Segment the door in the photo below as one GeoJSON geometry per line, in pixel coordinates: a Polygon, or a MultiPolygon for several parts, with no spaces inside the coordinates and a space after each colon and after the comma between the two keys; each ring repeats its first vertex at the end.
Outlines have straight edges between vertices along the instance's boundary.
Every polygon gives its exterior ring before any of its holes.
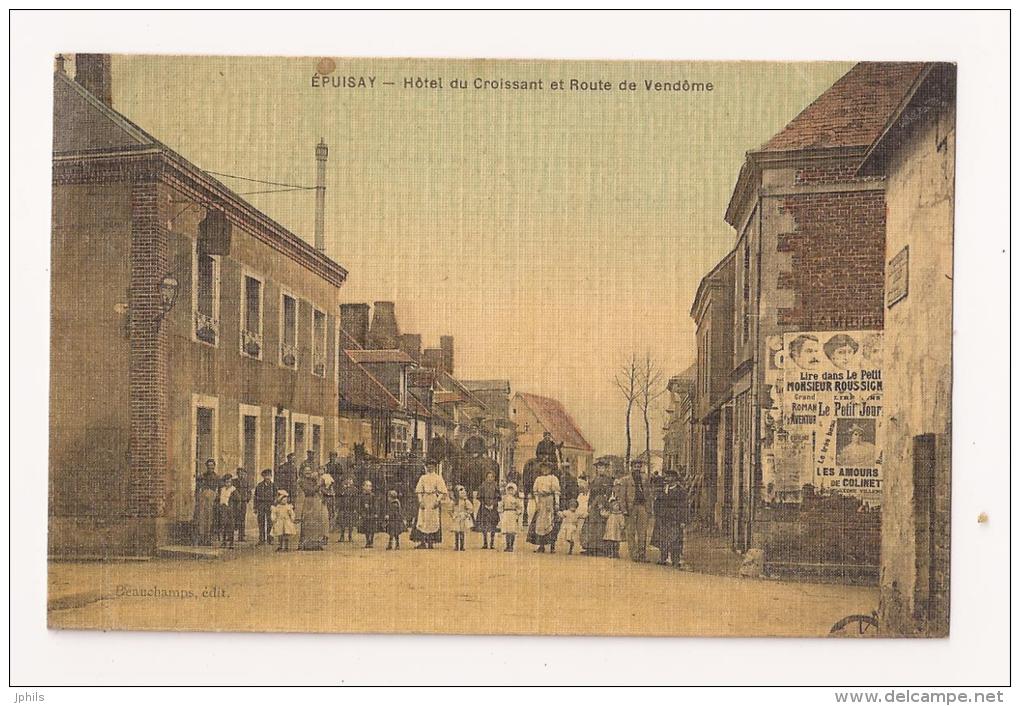
{"type": "Polygon", "coordinates": [[[196,456],[195,461],[195,473],[196,477],[205,472],[206,460],[215,459],[215,454],[213,434],[214,424],[214,412],[212,408],[199,406],[196,410],[195,441],[196,456]]]}
{"type": "Polygon", "coordinates": [[[306,455],[305,453],[307,446],[306,424],[301,422],[294,422],[294,448],[295,458],[297,462],[304,462],[306,455]]]}
{"type": "Polygon", "coordinates": [[[287,451],[287,420],[286,416],[276,416],[274,420],[274,467],[277,468],[286,461],[287,451]]]}
{"type": "Polygon", "coordinates": [[[258,417],[250,415],[243,415],[243,434],[242,465],[249,474],[250,479],[256,477],[258,470],[257,466],[258,462],[257,455],[257,427],[258,417]]]}

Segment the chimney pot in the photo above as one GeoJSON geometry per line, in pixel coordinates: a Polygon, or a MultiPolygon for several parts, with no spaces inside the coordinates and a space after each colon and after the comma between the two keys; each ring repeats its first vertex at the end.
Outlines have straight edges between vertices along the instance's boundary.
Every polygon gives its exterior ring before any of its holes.
{"type": "Polygon", "coordinates": [[[398,342],[399,348],[417,363],[421,361],[421,334],[400,334],[398,342]]]}
{"type": "MultiPolygon", "coordinates": [[[[349,303],[340,305],[340,325],[344,332],[361,348],[366,348],[369,328],[369,305],[365,303],[349,303]]],[[[342,342],[342,349],[349,350],[353,348],[351,340],[342,342]]]]}
{"type": "Polygon", "coordinates": [[[454,375],[454,336],[446,335],[440,337],[440,348],[442,352],[443,369],[447,374],[454,375]]]}
{"type": "Polygon", "coordinates": [[[107,54],[92,54],[80,53],[75,55],[75,81],[105,104],[112,107],[111,55],[107,54]]]}
{"type": "Polygon", "coordinates": [[[397,349],[400,333],[395,314],[395,304],[391,301],[375,301],[371,325],[368,336],[369,349],[397,349]]]}
{"type": "Polygon", "coordinates": [[[321,252],[325,251],[324,232],[326,180],[326,165],[328,153],[328,148],[324,141],[322,137],[316,147],[315,152],[317,162],[316,173],[316,189],[314,235],[314,247],[321,252]]]}

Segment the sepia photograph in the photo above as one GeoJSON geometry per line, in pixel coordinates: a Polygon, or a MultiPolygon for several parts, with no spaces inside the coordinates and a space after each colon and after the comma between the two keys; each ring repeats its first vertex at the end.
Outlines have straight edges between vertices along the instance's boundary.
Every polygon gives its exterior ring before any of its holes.
{"type": "Polygon", "coordinates": [[[12,685],[14,703],[53,700],[45,685],[278,687],[277,692],[236,692],[238,700],[284,699],[284,687],[358,685],[680,685],[710,688],[826,687],[761,703],[1002,702],[1010,610],[1008,102],[1005,12],[742,12],[302,11],[19,12],[12,47],[10,526],[12,685]],[[967,687],[964,693],[905,691],[907,683],[967,687]]]}
{"type": "Polygon", "coordinates": [[[882,635],[941,638],[949,632],[952,264],[956,68],[940,62],[774,63],[549,62],[115,55],[76,53],[54,59],[49,567],[49,626],[88,629],[730,636],[882,635]],[[909,248],[910,291],[893,299],[887,263],[909,248]],[[858,340],[879,340],[885,355],[860,362],[858,340]],[[904,530],[913,538],[883,556],[883,537],[904,530]],[[783,368],[769,367],[771,338],[782,338],[783,368]],[[738,89],[763,82],[773,86],[767,97],[738,89]],[[342,591],[320,591],[342,574],[342,591]]]}

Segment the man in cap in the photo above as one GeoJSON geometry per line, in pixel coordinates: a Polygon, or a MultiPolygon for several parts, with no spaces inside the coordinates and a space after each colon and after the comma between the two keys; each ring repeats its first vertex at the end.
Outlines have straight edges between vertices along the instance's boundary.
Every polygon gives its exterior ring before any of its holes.
{"type": "Polygon", "coordinates": [[[671,562],[674,566],[683,567],[683,551],[684,529],[687,519],[688,502],[686,493],[680,483],[677,471],[670,469],[664,472],[663,486],[657,494],[654,503],[654,527],[650,544],[658,548],[660,558],[658,563],[664,565],[671,562]]]}

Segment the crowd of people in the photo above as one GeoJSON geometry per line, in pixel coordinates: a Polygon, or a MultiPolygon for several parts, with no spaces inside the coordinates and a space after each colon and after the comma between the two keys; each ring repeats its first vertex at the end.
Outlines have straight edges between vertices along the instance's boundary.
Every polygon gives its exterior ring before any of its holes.
{"type": "Polygon", "coordinates": [[[417,479],[408,479],[398,487],[380,487],[333,451],[327,463],[319,467],[312,450],[298,467],[291,453],[277,469],[263,469],[260,482],[253,486],[243,467],[234,474],[218,475],[212,458],[197,481],[194,524],[195,544],[212,545],[217,538],[224,549],[245,541],[245,518],[252,503],[258,529],[258,545],[276,545],[276,551],[325,549],[335,532],[338,542],[353,542],[359,534],[367,550],[375,547],[375,535],[386,534],[386,550],[400,550],[402,536],[407,532],[416,549],[432,549],[444,541],[444,519],[449,525],[454,551],[467,551],[468,536],[481,535],[481,550],[497,549],[497,535],[503,535],[503,552],[517,551],[516,536],[522,533],[537,553],[555,553],[558,547],[565,554],[619,558],[621,544],[626,544],[630,560],[645,563],[649,544],[658,549],[658,563],[684,567],[684,536],[689,502],[675,470],[647,477],[638,458],[616,479],[608,462],[596,461],[592,479],[575,477],[569,464],[560,462],[541,444],[521,479],[513,470],[500,480],[497,467],[486,471],[483,479],[467,488],[462,481],[448,487],[437,460],[422,461],[417,479]]]}

